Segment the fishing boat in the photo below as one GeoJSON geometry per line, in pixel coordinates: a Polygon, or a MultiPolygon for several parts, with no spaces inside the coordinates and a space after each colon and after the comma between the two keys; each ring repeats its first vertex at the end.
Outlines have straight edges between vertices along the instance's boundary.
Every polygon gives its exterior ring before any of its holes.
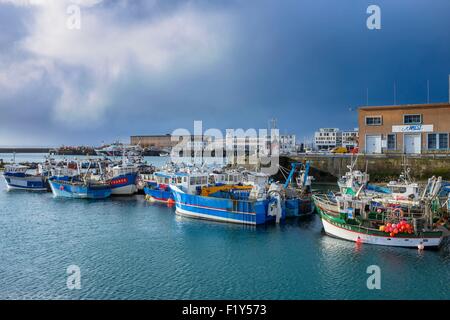
{"type": "Polygon", "coordinates": [[[34,174],[28,173],[30,167],[26,166],[17,164],[10,165],[6,165],[3,174],[8,190],[16,190],[39,191],[47,191],[47,183],[45,174],[42,172],[38,172],[34,174]]]}
{"type": "Polygon", "coordinates": [[[176,185],[179,180],[187,179],[187,174],[179,172],[169,172],[159,171],[153,173],[151,180],[147,181],[144,191],[146,195],[146,199],[152,202],[171,203],[175,200],[171,190],[170,185],[176,185]]]}
{"type": "MultiPolygon", "coordinates": [[[[294,217],[312,214],[314,211],[313,203],[311,197],[311,188],[313,177],[309,176],[310,162],[304,163],[291,163],[291,169],[286,179],[283,189],[284,193],[283,193],[285,201],[286,217],[294,217]],[[297,177],[294,180],[294,174],[297,173],[297,177]]],[[[287,172],[287,169],[280,166],[280,172],[287,172]]]]}
{"type": "MultiPolygon", "coordinates": [[[[177,165],[171,162],[169,162],[159,170],[150,175],[146,175],[146,184],[144,188],[144,192],[146,195],[146,199],[151,202],[157,202],[173,204],[174,202],[174,196],[171,190],[171,186],[180,186],[184,183],[186,185],[191,174],[202,170],[204,169],[193,166],[187,166],[183,164],[177,165]]],[[[204,181],[206,185],[210,182],[208,179],[204,181]]]]}
{"type": "Polygon", "coordinates": [[[144,191],[148,200],[153,202],[174,203],[174,197],[170,186],[186,186],[191,176],[199,172],[202,172],[202,179],[201,184],[205,186],[215,187],[219,187],[227,185],[252,184],[252,182],[246,180],[243,173],[236,170],[226,170],[222,168],[202,168],[194,166],[179,165],[178,167],[170,163],[165,166],[163,170],[154,173],[149,180],[147,176],[147,184],[144,191]]]}
{"type": "Polygon", "coordinates": [[[138,156],[142,154],[143,150],[139,145],[126,145],[117,141],[113,143],[108,145],[104,145],[96,149],[95,150],[96,154],[101,156],[118,157],[126,155],[129,155],[138,156]]]}
{"type": "Polygon", "coordinates": [[[389,246],[408,247],[437,247],[441,244],[443,237],[443,232],[434,225],[434,204],[441,185],[441,179],[433,177],[428,182],[420,201],[405,201],[401,204],[390,198],[372,198],[359,196],[363,186],[358,191],[356,195],[345,194],[340,196],[313,195],[313,200],[322,221],[325,232],[329,235],[339,238],[356,242],[389,246]]]}
{"type": "Polygon", "coordinates": [[[179,185],[171,185],[170,187],[175,199],[176,214],[182,216],[224,222],[254,225],[264,224],[273,221],[280,222],[284,217],[284,211],[280,188],[274,183],[268,190],[257,185],[230,184],[216,185],[212,186],[208,184],[209,178],[209,173],[196,172],[198,173],[191,173],[188,178],[179,185]]]}
{"type": "Polygon", "coordinates": [[[100,171],[100,176],[93,175],[90,171],[91,169],[91,163],[89,162],[87,169],[83,171],[83,164],[77,161],[75,169],[72,165],[61,168],[55,168],[52,172],[52,177],[49,178],[49,182],[52,192],[55,197],[75,198],[84,199],[103,199],[109,197],[112,193],[111,185],[109,181],[98,178],[103,176],[101,165],[98,167],[100,171]]]}
{"type": "Polygon", "coordinates": [[[90,181],[88,182],[84,181],[70,180],[72,181],[61,180],[54,178],[50,178],[49,182],[51,189],[55,197],[77,198],[82,199],[102,199],[106,198],[110,196],[112,192],[111,187],[109,184],[90,181]]]}
{"type": "Polygon", "coordinates": [[[419,184],[413,181],[410,174],[410,169],[407,164],[405,157],[403,164],[403,169],[397,180],[390,181],[386,186],[382,186],[371,184],[369,183],[370,177],[367,171],[363,172],[354,169],[356,162],[352,160],[351,165],[347,166],[349,170],[345,175],[338,180],[338,184],[341,194],[346,194],[355,195],[362,186],[360,193],[363,196],[373,197],[374,196],[390,198],[396,200],[415,200],[419,198],[420,194],[420,189],[419,184]]]}

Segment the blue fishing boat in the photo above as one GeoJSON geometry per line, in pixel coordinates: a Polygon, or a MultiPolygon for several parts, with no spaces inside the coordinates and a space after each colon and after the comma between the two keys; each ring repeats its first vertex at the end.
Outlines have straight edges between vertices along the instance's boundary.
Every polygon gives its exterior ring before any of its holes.
{"type": "Polygon", "coordinates": [[[169,185],[162,185],[147,184],[147,185],[148,186],[144,187],[144,192],[146,195],[146,199],[152,202],[157,202],[168,203],[175,200],[174,199],[174,198],[171,190],[169,185]]]}
{"type": "Polygon", "coordinates": [[[186,173],[180,173],[159,171],[152,174],[152,180],[147,182],[146,186],[144,187],[144,191],[146,195],[147,200],[154,202],[158,202],[167,203],[174,201],[174,197],[169,184],[177,185],[177,181],[181,181],[188,178],[186,173]]]}
{"type": "Polygon", "coordinates": [[[53,174],[51,178],[49,178],[49,182],[52,192],[55,197],[75,198],[86,199],[103,199],[109,197],[112,193],[111,183],[101,178],[103,174],[101,165],[96,165],[100,171],[100,176],[91,175],[90,169],[96,166],[88,161],[87,164],[87,170],[82,171],[84,167],[84,163],[75,162],[69,163],[66,167],[54,169],[52,173],[53,174]]]}
{"type": "MultiPolygon", "coordinates": [[[[311,186],[313,177],[309,175],[310,164],[307,161],[305,164],[301,163],[291,163],[291,169],[283,187],[286,212],[286,217],[295,217],[314,213],[313,203],[311,196],[311,186]],[[296,179],[294,179],[294,174],[298,171],[296,179]]],[[[287,170],[287,169],[280,166],[280,171],[287,170]]]]}
{"type": "Polygon", "coordinates": [[[54,196],[57,197],[75,198],[86,199],[103,199],[108,197],[111,195],[112,191],[110,184],[98,182],[87,182],[75,180],[60,179],[55,177],[49,178],[49,183],[54,196]]]}
{"type": "Polygon", "coordinates": [[[225,222],[254,225],[264,224],[273,221],[279,221],[285,217],[284,204],[281,198],[280,190],[271,187],[268,192],[257,185],[222,185],[208,186],[208,173],[195,173],[189,175],[188,179],[178,186],[171,185],[171,190],[175,198],[176,214],[188,217],[225,222]]]}
{"type": "Polygon", "coordinates": [[[46,179],[45,175],[41,173],[33,174],[27,173],[30,167],[16,164],[5,166],[5,170],[3,174],[8,190],[16,190],[39,191],[47,191],[47,186],[46,179]]]}

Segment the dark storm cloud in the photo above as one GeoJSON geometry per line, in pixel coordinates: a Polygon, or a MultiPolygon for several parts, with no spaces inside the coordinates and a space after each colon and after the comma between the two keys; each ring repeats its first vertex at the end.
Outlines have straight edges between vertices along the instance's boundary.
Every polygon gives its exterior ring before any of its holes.
{"type": "MultiPolygon", "coordinates": [[[[92,112],[99,112],[101,119],[96,118],[79,129],[75,125],[66,126],[61,118],[61,109],[57,109],[59,116],[55,118],[55,108],[62,90],[54,80],[46,83],[28,83],[14,94],[0,100],[0,110],[14,121],[1,121],[1,125],[10,132],[19,131],[29,126],[44,137],[58,137],[54,143],[83,143],[92,144],[136,134],[167,133],[178,127],[191,129],[193,120],[203,120],[206,127],[229,128],[265,128],[268,118],[277,117],[281,132],[290,131],[302,137],[309,135],[320,126],[352,128],[357,125],[355,112],[350,110],[366,103],[366,91],[368,87],[370,104],[391,104],[393,100],[393,84],[397,85],[397,103],[420,103],[426,101],[426,81],[430,80],[432,101],[446,101],[448,97],[448,75],[450,71],[450,45],[447,38],[450,27],[450,1],[440,0],[430,3],[426,1],[376,1],[382,12],[382,30],[368,31],[366,24],[368,1],[287,1],[105,1],[89,10],[100,16],[107,14],[114,17],[118,28],[125,30],[152,23],[187,8],[196,14],[193,20],[206,30],[193,29],[208,38],[207,46],[197,52],[197,41],[188,49],[193,51],[174,58],[173,67],[161,71],[152,67],[161,47],[149,46],[148,57],[126,58],[126,64],[119,64],[121,74],[113,79],[96,76],[95,64],[64,67],[67,61],[58,61],[57,69],[59,73],[77,74],[77,67],[81,76],[67,83],[85,89],[79,97],[80,104],[89,94],[89,89],[100,87],[99,91],[107,97],[99,109],[94,99],[92,112]],[[17,110],[26,111],[31,101],[36,107],[22,119],[10,105],[15,103],[17,110]],[[216,44],[220,51],[208,50],[210,44],[216,44]],[[108,86],[102,87],[103,79],[107,79],[108,86]],[[142,67],[149,62],[152,68],[142,67]]],[[[2,53],[6,56],[13,52],[9,47],[15,38],[23,38],[23,33],[4,26],[5,34],[0,40],[2,53]]],[[[5,7],[0,5],[0,10],[14,10],[14,15],[20,16],[31,9],[5,7]]],[[[110,44],[112,53],[122,54],[121,42],[110,44]]],[[[170,28],[171,21],[157,26],[164,32],[170,28]]],[[[171,43],[165,39],[162,48],[171,43]]],[[[113,26],[105,24],[106,31],[113,26]]],[[[94,57],[103,53],[92,52],[94,57]]]]}

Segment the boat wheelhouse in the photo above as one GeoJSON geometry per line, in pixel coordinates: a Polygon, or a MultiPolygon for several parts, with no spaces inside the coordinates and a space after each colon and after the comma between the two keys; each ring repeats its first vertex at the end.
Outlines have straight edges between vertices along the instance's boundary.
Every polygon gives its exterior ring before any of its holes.
{"type": "Polygon", "coordinates": [[[392,181],[387,184],[387,187],[390,191],[390,197],[395,200],[416,200],[418,199],[420,195],[419,186],[417,183],[407,183],[395,181],[392,181]]]}
{"type": "Polygon", "coordinates": [[[418,184],[412,181],[410,173],[410,169],[407,165],[405,158],[403,164],[404,168],[402,172],[396,181],[390,181],[387,185],[387,187],[390,191],[391,197],[395,200],[410,200],[412,201],[420,199],[420,189],[418,184]]]}
{"type": "Polygon", "coordinates": [[[243,174],[240,172],[234,171],[230,171],[224,170],[226,171],[213,171],[209,176],[209,180],[211,184],[218,185],[235,185],[243,182],[244,178],[243,174]]]}

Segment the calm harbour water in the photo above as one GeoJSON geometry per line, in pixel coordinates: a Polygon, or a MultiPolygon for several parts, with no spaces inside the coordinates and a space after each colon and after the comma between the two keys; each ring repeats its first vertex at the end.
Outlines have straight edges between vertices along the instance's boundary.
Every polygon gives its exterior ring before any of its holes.
{"type": "Polygon", "coordinates": [[[99,201],[56,199],[49,193],[6,192],[3,179],[0,184],[0,298],[7,299],[317,299],[450,299],[450,247],[448,243],[439,250],[420,252],[414,249],[392,248],[355,244],[323,235],[320,220],[317,216],[291,220],[283,224],[258,227],[249,227],[181,218],[175,215],[173,208],[148,203],[140,196],[114,198],[99,201]],[[66,285],[66,267],[75,264],[81,268],[81,290],[69,290],[66,285]],[[366,284],[367,278],[366,267],[377,264],[381,269],[381,290],[368,290],[366,284]]]}

